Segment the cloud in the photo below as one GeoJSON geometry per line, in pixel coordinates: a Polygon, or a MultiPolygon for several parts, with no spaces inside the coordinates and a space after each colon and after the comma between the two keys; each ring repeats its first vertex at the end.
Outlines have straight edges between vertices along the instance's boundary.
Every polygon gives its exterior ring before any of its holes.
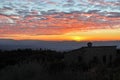
{"type": "Polygon", "coordinates": [[[4,16],[0,15],[0,26],[7,24],[11,25],[9,24],[15,24],[15,21],[12,19],[6,16],[4,16]]]}
{"type": "Polygon", "coordinates": [[[120,18],[120,11],[119,13],[117,12],[111,12],[106,14],[107,17],[110,17],[113,18],[111,17],[116,18],[120,18]]]}
{"type": "Polygon", "coordinates": [[[13,0],[12,2],[8,0],[3,0],[5,1],[2,1],[0,8],[6,10],[4,11],[8,13],[4,13],[2,14],[9,15],[35,15],[31,13],[33,12],[31,11],[36,11],[39,13],[36,15],[42,15],[43,12],[49,13],[60,12],[67,12],[80,11],[84,12],[91,11],[101,10],[102,12],[106,11],[111,12],[109,11],[114,12],[120,12],[119,10],[119,6],[120,2],[119,0],[113,0],[115,1],[111,0],[83,0],[85,1],[81,0],[58,0],[60,1],[56,0],[33,0],[35,1],[31,0],[18,0],[20,1],[16,0],[13,0]],[[10,9],[10,11],[7,10],[10,9]]]}
{"type": "MultiPolygon", "coordinates": [[[[95,13],[91,11],[92,12],[88,12],[84,13],[78,12],[66,13],[60,12],[62,13],[46,14],[41,16],[35,15],[27,16],[23,17],[15,16],[10,17],[12,16],[5,17],[7,16],[1,16],[0,22],[1,20],[2,22],[0,23],[9,23],[7,24],[1,24],[1,33],[8,34],[25,34],[46,35],[55,35],[53,34],[59,35],[68,33],[74,31],[86,31],[98,29],[107,29],[111,28],[112,29],[116,28],[120,28],[119,26],[117,27],[113,27],[117,25],[119,25],[119,17],[116,18],[115,16],[113,17],[112,17],[105,15],[101,15],[101,13],[95,13]],[[10,26],[11,22],[13,24],[15,24],[10,26]]],[[[111,15],[119,15],[116,13],[111,13],[111,15]]]]}
{"type": "Polygon", "coordinates": [[[102,29],[115,29],[120,28],[120,4],[119,6],[120,2],[119,0],[77,0],[23,0],[12,0],[14,1],[7,0],[0,0],[0,2],[3,1],[0,4],[0,34],[14,34],[33,35],[61,35],[72,32],[79,31],[86,31],[102,29]]]}

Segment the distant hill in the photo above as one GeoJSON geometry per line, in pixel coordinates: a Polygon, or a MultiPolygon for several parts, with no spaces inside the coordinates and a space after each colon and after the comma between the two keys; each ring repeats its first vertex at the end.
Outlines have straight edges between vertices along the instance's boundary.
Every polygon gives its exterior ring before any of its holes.
{"type": "MultiPolygon", "coordinates": [[[[46,41],[32,40],[18,40],[4,39],[0,39],[0,49],[4,50],[8,50],[22,48],[20,49],[28,48],[37,49],[41,48],[45,48],[59,51],[66,51],[75,49],[79,48],[83,46],[87,46],[86,43],[88,42],[82,42],[68,41],[46,41]]],[[[93,44],[93,46],[111,46],[116,45],[118,49],[119,47],[120,49],[120,41],[100,41],[102,42],[98,41],[100,42],[92,42],[93,44]]]]}

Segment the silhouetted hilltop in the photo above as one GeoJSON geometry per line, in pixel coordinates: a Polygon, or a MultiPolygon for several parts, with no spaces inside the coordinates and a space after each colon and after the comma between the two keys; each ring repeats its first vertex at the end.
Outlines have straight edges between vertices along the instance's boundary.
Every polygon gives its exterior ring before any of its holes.
{"type": "Polygon", "coordinates": [[[84,46],[81,48],[65,52],[58,52],[53,50],[47,49],[41,49],[41,48],[36,50],[30,49],[26,49],[8,50],[4,50],[6,51],[0,50],[0,80],[41,80],[82,80],[113,80],[119,80],[120,70],[120,49],[118,49],[114,46],[96,46],[98,47],[90,46],[84,46]],[[104,62],[104,63],[108,60],[105,60],[104,53],[107,57],[107,58],[111,59],[111,56],[107,56],[106,54],[108,54],[113,53],[113,56],[115,51],[116,52],[118,53],[115,53],[117,56],[115,60],[115,61],[110,64],[98,64],[98,60],[100,57],[104,62]],[[92,58],[93,60],[88,64],[86,64],[82,59],[86,58],[83,56],[78,56],[85,53],[88,54],[89,54],[91,59],[87,60],[90,61],[92,58]],[[79,61],[77,64],[73,62],[71,62],[73,60],[77,60],[79,61]],[[103,56],[101,57],[95,55],[96,54],[98,53],[103,56]],[[67,64],[66,61],[66,55],[68,58],[67,64]],[[70,62],[70,65],[68,65],[69,63],[70,62]],[[92,56],[91,54],[92,52],[92,56]],[[75,59],[74,57],[75,55],[75,59]],[[98,59],[97,58],[98,57],[99,57],[98,59]],[[69,61],[70,59],[71,61],[69,61]],[[93,54],[94,53],[94,56],[93,54]]]}
{"type": "Polygon", "coordinates": [[[45,50],[41,49],[37,50],[27,49],[16,49],[18,50],[13,50],[9,51],[5,50],[5,51],[0,50],[0,67],[2,68],[6,66],[11,65],[19,64],[25,61],[29,62],[30,61],[38,60],[39,61],[43,61],[44,63],[45,59],[47,61],[58,60],[62,58],[63,58],[63,54],[62,53],[47,49],[43,49],[45,50]]]}

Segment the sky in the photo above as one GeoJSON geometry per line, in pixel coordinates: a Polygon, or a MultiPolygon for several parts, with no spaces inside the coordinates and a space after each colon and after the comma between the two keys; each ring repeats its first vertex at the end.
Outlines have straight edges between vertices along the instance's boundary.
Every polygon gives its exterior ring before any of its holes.
{"type": "Polygon", "coordinates": [[[120,0],[0,0],[0,39],[5,39],[24,40],[35,40],[54,41],[99,41],[120,40],[120,0]]]}

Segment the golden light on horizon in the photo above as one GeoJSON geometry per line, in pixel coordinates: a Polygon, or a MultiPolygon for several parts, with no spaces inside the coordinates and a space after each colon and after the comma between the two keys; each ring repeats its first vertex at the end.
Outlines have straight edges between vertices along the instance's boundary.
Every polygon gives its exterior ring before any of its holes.
{"type": "Polygon", "coordinates": [[[97,29],[99,30],[95,30],[81,31],[71,32],[69,33],[57,35],[33,35],[29,34],[31,35],[27,34],[26,35],[24,34],[12,34],[8,36],[8,34],[3,34],[5,35],[0,36],[1,39],[7,39],[22,40],[37,40],[52,41],[79,41],[77,42],[84,41],[106,41],[110,40],[108,41],[115,40],[120,40],[120,35],[119,37],[120,33],[120,29],[97,29]]]}
{"type": "Polygon", "coordinates": [[[80,41],[84,40],[84,38],[79,36],[74,36],[71,38],[75,41],[80,41]]]}
{"type": "Polygon", "coordinates": [[[120,40],[120,35],[119,37],[120,33],[120,29],[97,29],[99,30],[94,30],[84,31],[78,32],[80,31],[76,32],[73,32],[65,34],[68,36],[71,36],[73,40],[78,41],[106,41],[110,40],[108,41],[115,40],[120,40]]]}

